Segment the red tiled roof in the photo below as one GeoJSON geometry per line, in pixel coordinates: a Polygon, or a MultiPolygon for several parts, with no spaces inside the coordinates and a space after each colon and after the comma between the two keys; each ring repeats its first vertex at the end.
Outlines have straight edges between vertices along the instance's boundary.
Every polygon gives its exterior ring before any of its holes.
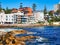
{"type": "Polygon", "coordinates": [[[23,13],[29,16],[33,15],[32,14],[32,9],[29,7],[25,7],[23,8],[19,8],[19,10],[25,12],[23,13]]]}
{"type": "Polygon", "coordinates": [[[54,13],[54,10],[49,11],[53,13],[54,13]]]}
{"type": "Polygon", "coordinates": [[[13,8],[12,11],[12,13],[17,13],[19,11],[15,8],[13,8]]]}
{"type": "Polygon", "coordinates": [[[25,15],[30,16],[32,15],[32,8],[28,7],[24,7],[22,8],[17,9],[15,8],[12,9],[12,13],[17,13],[19,11],[24,12],[25,15]]]}

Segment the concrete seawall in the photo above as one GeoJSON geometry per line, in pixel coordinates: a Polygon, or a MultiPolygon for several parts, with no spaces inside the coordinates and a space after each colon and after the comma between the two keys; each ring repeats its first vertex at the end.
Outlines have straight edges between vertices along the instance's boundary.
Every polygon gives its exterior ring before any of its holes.
{"type": "Polygon", "coordinates": [[[54,24],[49,25],[39,24],[0,24],[0,28],[8,28],[19,27],[34,27],[45,26],[60,26],[60,25],[52,25],[54,24]]]}
{"type": "Polygon", "coordinates": [[[0,24],[0,28],[4,28],[13,27],[34,27],[43,26],[45,25],[39,24],[0,24]]]}

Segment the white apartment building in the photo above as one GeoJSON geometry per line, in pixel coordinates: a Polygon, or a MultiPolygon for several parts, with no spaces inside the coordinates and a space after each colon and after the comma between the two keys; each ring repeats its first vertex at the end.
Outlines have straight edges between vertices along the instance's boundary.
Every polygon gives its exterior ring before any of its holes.
{"type": "Polygon", "coordinates": [[[17,24],[24,23],[28,23],[28,17],[23,14],[25,13],[18,11],[17,13],[5,14],[3,10],[2,11],[1,13],[0,11],[0,24],[17,24]]]}
{"type": "Polygon", "coordinates": [[[54,11],[57,12],[55,11],[60,10],[60,1],[58,4],[54,5],[54,11]]]}
{"type": "Polygon", "coordinates": [[[40,22],[44,21],[44,13],[41,11],[35,11],[33,14],[35,18],[35,22],[40,22]]]}
{"type": "Polygon", "coordinates": [[[44,21],[44,13],[40,11],[35,11],[32,16],[28,16],[24,15],[24,12],[22,12],[18,11],[17,13],[5,14],[4,11],[0,12],[0,24],[21,24],[22,23],[26,24],[29,23],[27,24],[39,22],[42,21],[44,21]]]}
{"type": "Polygon", "coordinates": [[[31,23],[33,24],[36,23],[34,15],[33,16],[29,16],[28,19],[28,23],[32,24],[31,23]]]}
{"type": "Polygon", "coordinates": [[[14,15],[14,22],[18,24],[23,23],[27,23],[28,21],[28,17],[24,15],[24,12],[22,12],[18,11],[17,13],[13,13],[14,15]]]}
{"type": "Polygon", "coordinates": [[[14,24],[22,22],[21,21],[21,16],[25,14],[23,12],[19,12],[19,10],[17,13],[5,14],[3,10],[2,11],[1,13],[0,11],[0,24],[14,24]]]}
{"type": "Polygon", "coordinates": [[[14,15],[13,14],[9,14],[1,13],[0,16],[0,24],[14,24],[14,15]]]}

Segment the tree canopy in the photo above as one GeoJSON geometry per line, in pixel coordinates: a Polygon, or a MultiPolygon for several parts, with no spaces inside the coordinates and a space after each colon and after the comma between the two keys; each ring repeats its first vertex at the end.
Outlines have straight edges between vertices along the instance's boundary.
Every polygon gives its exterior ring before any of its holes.
{"type": "Polygon", "coordinates": [[[12,10],[7,7],[6,6],[5,13],[7,14],[11,13],[12,10]]]}
{"type": "Polygon", "coordinates": [[[32,6],[33,11],[36,11],[36,5],[35,2],[32,6]]]}
{"type": "Polygon", "coordinates": [[[47,10],[45,5],[44,10],[44,15],[47,14],[47,10]]]}

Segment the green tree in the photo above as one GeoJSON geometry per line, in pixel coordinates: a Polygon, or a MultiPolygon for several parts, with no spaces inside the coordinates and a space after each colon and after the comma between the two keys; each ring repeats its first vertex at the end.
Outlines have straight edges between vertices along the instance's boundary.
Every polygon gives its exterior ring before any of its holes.
{"type": "Polygon", "coordinates": [[[47,10],[45,5],[44,10],[44,15],[47,14],[47,10]]]}
{"type": "Polygon", "coordinates": [[[49,11],[49,15],[51,19],[50,21],[53,22],[54,20],[53,12],[51,11],[49,11]]]}
{"type": "Polygon", "coordinates": [[[60,10],[57,10],[56,13],[59,14],[60,14],[60,10]]]}
{"type": "Polygon", "coordinates": [[[56,22],[60,21],[60,17],[58,18],[59,17],[54,17],[54,21],[56,22]]]}
{"type": "Polygon", "coordinates": [[[20,8],[23,8],[22,4],[24,3],[20,3],[20,8]]]}
{"type": "Polygon", "coordinates": [[[12,13],[10,12],[13,10],[9,9],[8,10],[8,6],[5,11],[6,14],[12,13]]]}
{"type": "Polygon", "coordinates": [[[2,9],[3,8],[0,8],[0,13],[2,9]]]}
{"type": "Polygon", "coordinates": [[[0,3],[0,13],[2,9],[1,5],[1,1],[0,3]]]}
{"type": "Polygon", "coordinates": [[[32,7],[33,11],[36,11],[36,4],[34,3],[32,7]]]}
{"type": "Polygon", "coordinates": [[[52,16],[53,16],[53,12],[49,11],[49,15],[52,16]]]}

